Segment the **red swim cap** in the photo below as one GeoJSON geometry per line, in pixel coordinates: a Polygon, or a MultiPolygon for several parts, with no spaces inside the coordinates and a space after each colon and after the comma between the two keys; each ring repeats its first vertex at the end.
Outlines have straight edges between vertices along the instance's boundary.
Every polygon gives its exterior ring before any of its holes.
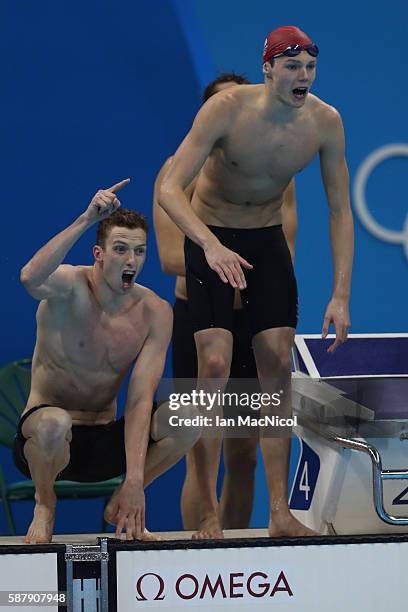
{"type": "Polygon", "coordinates": [[[312,41],[305,33],[295,26],[282,26],[270,32],[265,40],[263,54],[263,63],[267,62],[276,55],[281,53],[290,46],[299,45],[307,45],[312,43],[312,41]]]}

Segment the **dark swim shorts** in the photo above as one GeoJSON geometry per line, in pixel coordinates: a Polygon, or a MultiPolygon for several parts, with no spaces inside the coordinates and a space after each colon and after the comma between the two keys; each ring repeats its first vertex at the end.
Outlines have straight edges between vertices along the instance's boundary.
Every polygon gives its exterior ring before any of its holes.
{"type": "MultiPolygon", "coordinates": [[[[239,254],[254,266],[252,270],[243,269],[248,287],[241,291],[242,302],[248,316],[249,327],[253,336],[266,329],[282,327],[296,328],[298,316],[298,303],[297,286],[289,249],[281,225],[251,229],[239,229],[223,227],[208,226],[223,245],[239,254]]],[[[194,332],[210,328],[223,328],[233,332],[233,308],[234,290],[230,284],[223,283],[216,272],[211,269],[206,260],[203,249],[186,237],[185,242],[186,280],[190,319],[194,332]]]]}
{"type": "MultiPolygon", "coordinates": [[[[94,425],[88,426],[72,425],[72,440],[70,444],[70,462],[58,475],[56,480],[72,480],[80,482],[93,482],[105,480],[124,474],[126,470],[126,461],[124,431],[124,417],[104,425],[94,425]]],[[[32,408],[24,414],[19,423],[13,446],[13,458],[17,467],[26,477],[31,478],[29,466],[24,454],[24,447],[26,440],[22,433],[22,426],[25,421],[33,412],[49,406],[47,403],[32,408]]],[[[154,441],[149,437],[149,445],[154,441]]]]}

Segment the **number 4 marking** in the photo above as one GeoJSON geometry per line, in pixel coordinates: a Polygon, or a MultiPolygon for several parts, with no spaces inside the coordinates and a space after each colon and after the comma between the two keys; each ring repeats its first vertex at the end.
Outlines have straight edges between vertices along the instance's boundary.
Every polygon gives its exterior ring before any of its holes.
{"type": "MultiPolygon", "coordinates": [[[[310,500],[309,499],[309,493],[310,489],[308,475],[308,463],[309,462],[305,461],[302,472],[299,485],[299,490],[304,492],[306,501],[310,500]]],[[[404,503],[408,503],[408,500],[407,502],[404,503]]]]}
{"type": "Polygon", "coordinates": [[[408,499],[403,499],[403,498],[408,492],[408,487],[407,487],[396,497],[394,499],[392,503],[394,505],[408,505],[408,499]]]}

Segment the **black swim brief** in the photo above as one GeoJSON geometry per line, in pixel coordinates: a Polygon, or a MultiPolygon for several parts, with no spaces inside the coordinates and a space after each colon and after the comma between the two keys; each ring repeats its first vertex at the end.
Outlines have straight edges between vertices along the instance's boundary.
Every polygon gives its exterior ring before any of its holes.
{"type": "MultiPolygon", "coordinates": [[[[71,480],[81,482],[95,482],[110,479],[126,473],[126,460],[124,431],[125,419],[121,418],[104,425],[92,425],[88,426],[72,425],[72,440],[70,444],[70,462],[58,475],[56,480],[71,480]]],[[[23,415],[19,423],[13,446],[13,458],[17,467],[27,478],[31,478],[29,466],[23,450],[26,440],[22,433],[22,425],[29,416],[38,410],[50,406],[46,404],[41,404],[30,409],[23,415]]],[[[149,445],[154,441],[149,437],[149,445]]],[[[152,415],[156,408],[154,404],[152,415]]]]}
{"type": "MultiPolygon", "coordinates": [[[[296,281],[289,249],[281,225],[251,229],[239,229],[223,227],[208,226],[223,245],[239,254],[254,266],[250,271],[243,268],[248,288],[241,291],[242,302],[248,316],[249,326],[253,336],[266,329],[282,327],[296,328],[298,316],[298,302],[296,281]]],[[[216,272],[209,267],[202,248],[186,237],[185,244],[186,279],[188,302],[191,324],[194,332],[211,328],[223,328],[233,332],[233,308],[234,290],[230,284],[223,283],[216,272]]]]}

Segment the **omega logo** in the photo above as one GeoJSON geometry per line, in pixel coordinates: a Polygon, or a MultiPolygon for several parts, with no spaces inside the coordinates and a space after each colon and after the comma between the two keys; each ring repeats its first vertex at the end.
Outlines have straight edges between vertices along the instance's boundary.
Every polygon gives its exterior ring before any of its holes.
{"type": "Polygon", "coordinates": [[[408,157],[408,144],[400,143],[402,144],[392,144],[381,147],[373,151],[360,166],[357,172],[354,182],[353,196],[356,212],[365,229],[377,238],[382,241],[394,244],[400,244],[404,247],[405,254],[408,260],[408,215],[407,215],[401,231],[397,231],[385,228],[376,221],[369,210],[366,200],[365,191],[368,179],[376,167],[387,159],[397,157],[408,157]]]}
{"type": "MultiPolygon", "coordinates": [[[[284,572],[280,571],[275,578],[270,579],[266,573],[259,571],[254,571],[247,578],[243,572],[220,574],[212,578],[207,574],[202,578],[190,573],[181,574],[175,581],[174,592],[178,599],[186,600],[212,598],[231,599],[248,597],[255,598],[273,597],[278,593],[284,593],[291,598],[294,594],[284,572]]],[[[139,576],[136,583],[137,601],[157,600],[164,600],[165,581],[162,576],[155,573],[150,572],[139,576]],[[142,590],[143,581],[149,576],[154,577],[149,580],[149,589],[142,590]],[[151,586],[156,582],[155,588],[151,586]]]]}
{"type": "Polygon", "coordinates": [[[145,577],[150,576],[154,576],[157,580],[157,592],[153,600],[162,600],[166,597],[163,594],[165,585],[163,578],[159,575],[155,573],[146,573],[139,577],[136,584],[136,588],[138,596],[135,598],[139,601],[146,601],[148,598],[144,594],[142,590],[142,583],[145,577]]]}

